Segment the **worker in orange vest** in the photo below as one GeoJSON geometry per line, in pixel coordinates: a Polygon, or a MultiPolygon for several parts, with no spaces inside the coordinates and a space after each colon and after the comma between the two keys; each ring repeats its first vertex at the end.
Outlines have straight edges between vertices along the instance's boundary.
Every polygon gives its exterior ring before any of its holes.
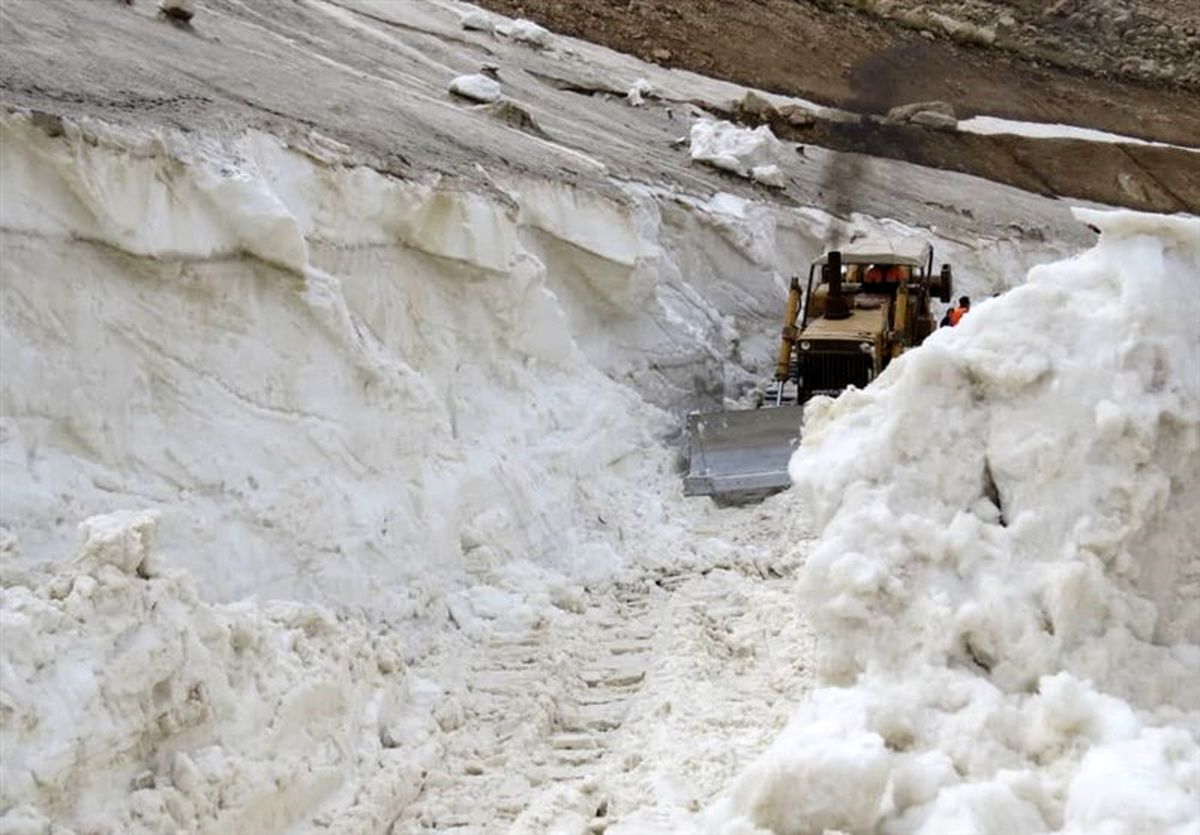
{"type": "Polygon", "coordinates": [[[970,300],[968,296],[964,296],[959,299],[958,306],[949,310],[943,320],[943,325],[955,326],[961,321],[962,317],[970,311],[970,300]]]}

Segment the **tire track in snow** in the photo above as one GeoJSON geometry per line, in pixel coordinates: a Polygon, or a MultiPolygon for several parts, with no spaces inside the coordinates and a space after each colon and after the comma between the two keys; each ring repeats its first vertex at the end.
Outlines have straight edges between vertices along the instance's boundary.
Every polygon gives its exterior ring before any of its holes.
{"type": "Polygon", "coordinates": [[[455,677],[434,713],[442,727],[440,766],[426,774],[420,795],[392,824],[389,835],[426,835],[430,833],[620,833],[650,826],[669,832],[687,824],[776,733],[789,710],[797,687],[807,686],[792,662],[811,651],[804,641],[796,641],[791,578],[734,570],[697,570],[688,573],[647,575],[592,591],[572,615],[540,620],[524,628],[484,633],[472,646],[440,651],[413,672],[442,681],[455,677]],[[787,657],[772,648],[769,633],[786,635],[787,657]],[[694,734],[704,743],[693,751],[679,741],[694,734]]]}

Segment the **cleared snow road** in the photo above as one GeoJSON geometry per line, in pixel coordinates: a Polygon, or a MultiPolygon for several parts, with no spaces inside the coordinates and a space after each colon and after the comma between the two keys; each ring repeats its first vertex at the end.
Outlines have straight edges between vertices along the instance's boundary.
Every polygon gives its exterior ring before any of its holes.
{"type": "Polygon", "coordinates": [[[793,603],[794,579],[744,565],[683,574],[650,574],[605,586],[564,604],[576,610],[562,618],[524,625],[496,625],[478,640],[450,633],[438,650],[414,666],[412,672],[431,683],[427,695],[441,730],[437,763],[424,774],[417,798],[390,825],[394,835],[441,832],[584,833],[686,832],[698,830],[701,813],[781,730],[795,701],[808,691],[812,636],[793,603]]]}

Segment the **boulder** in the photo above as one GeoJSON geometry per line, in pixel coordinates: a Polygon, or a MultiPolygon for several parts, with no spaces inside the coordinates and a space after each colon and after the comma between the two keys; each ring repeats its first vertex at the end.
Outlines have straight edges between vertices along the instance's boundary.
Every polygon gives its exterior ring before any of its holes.
{"type": "Polygon", "coordinates": [[[884,119],[885,123],[894,124],[909,123],[937,129],[952,130],[957,127],[957,117],[953,106],[947,102],[939,101],[932,101],[907,104],[892,108],[884,119]]]}
{"type": "Polygon", "coordinates": [[[789,104],[778,108],[778,113],[787,123],[793,127],[807,127],[813,125],[815,121],[812,112],[799,105],[789,104]]]}
{"type": "Polygon", "coordinates": [[[195,13],[195,5],[194,0],[160,0],[159,5],[160,12],[165,16],[171,19],[185,23],[190,21],[193,17],[195,13]]]}
{"type": "Polygon", "coordinates": [[[738,103],[737,108],[742,114],[762,122],[768,122],[777,115],[778,111],[774,105],[764,97],[752,91],[748,91],[738,103]]]}
{"type": "Polygon", "coordinates": [[[907,104],[892,108],[887,114],[886,121],[893,122],[902,122],[913,121],[913,117],[920,113],[936,113],[957,120],[957,114],[952,104],[942,101],[927,101],[907,104]]]}
{"type": "Polygon", "coordinates": [[[909,121],[914,124],[937,129],[948,130],[954,130],[957,128],[958,120],[951,116],[947,116],[941,113],[933,111],[922,111],[913,115],[909,121]]]}

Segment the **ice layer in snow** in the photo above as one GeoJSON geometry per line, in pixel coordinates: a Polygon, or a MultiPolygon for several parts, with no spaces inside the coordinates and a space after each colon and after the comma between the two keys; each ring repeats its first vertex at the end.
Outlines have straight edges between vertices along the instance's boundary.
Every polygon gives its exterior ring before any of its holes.
{"type": "Polygon", "coordinates": [[[811,508],[820,536],[801,575],[801,600],[815,621],[823,688],[798,710],[789,726],[714,812],[718,831],[733,833],[849,831],[888,833],[1186,833],[1200,828],[1200,591],[1200,306],[1200,220],[1077,210],[1078,217],[1103,231],[1097,246],[1076,258],[1031,270],[1027,284],[977,305],[958,328],[942,330],[893,364],[870,388],[810,404],[802,445],[791,461],[797,507],[811,508]]]}

